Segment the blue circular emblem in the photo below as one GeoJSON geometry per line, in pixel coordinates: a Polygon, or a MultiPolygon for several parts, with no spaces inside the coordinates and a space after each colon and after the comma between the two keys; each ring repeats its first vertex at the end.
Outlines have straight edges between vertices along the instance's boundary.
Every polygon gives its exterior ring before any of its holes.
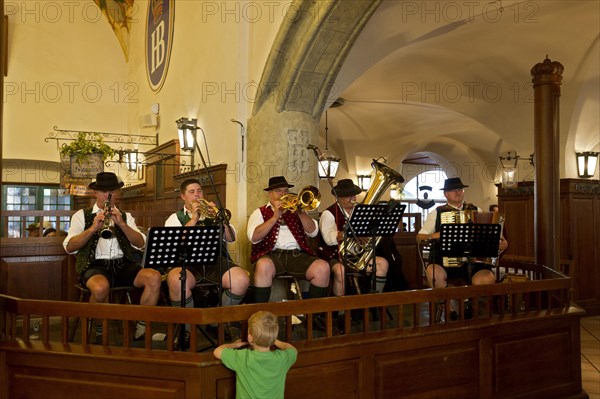
{"type": "Polygon", "coordinates": [[[148,8],[146,30],[146,69],[149,83],[151,88],[154,92],[159,92],[166,79],[170,58],[173,39],[174,23],[174,0],[150,0],[148,8]]]}

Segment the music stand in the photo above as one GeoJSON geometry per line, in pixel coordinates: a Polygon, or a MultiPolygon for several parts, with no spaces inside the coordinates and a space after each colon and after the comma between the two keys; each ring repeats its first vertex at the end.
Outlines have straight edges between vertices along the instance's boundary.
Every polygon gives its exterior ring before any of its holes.
{"type": "MultiPolygon", "coordinates": [[[[219,261],[221,252],[221,231],[219,225],[213,226],[154,227],[149,230],[147,242],[142,261],[142,266],[156,269],[163,272],[172,267],[181,267],[180,279],[181,283],[181,307],[185,309],[186,277],[187,266],[197,266],[215,265],[219,261]]],[[[180,348],[184,350],[185,324],[180,326],[179,336],[180,348]]],[[[201,330],[210,342],[214,347],[214,341],[201,330]]]]}
{"type": "Polygon", "coordinates": [[[467,258],[467,263],[468,283],[471,283],[473,260],[474,257],[497,257],[499,248],[501,225],[495,224],[463,223],[465,224],[442,224],[440,232],[440,252],[443,257],[460,257],[467,258]]]}
{"type": "MultiPolygon", "coordinates": [[[[369,237],[390,236],[394,235],[400,222],[406,206],[397,201],[391,201],[387,203],[377,204],[358,204],[355,206],[351,216],[347,224],[349,232],[355,237],[369,237]]],[[[374,292],[376,270],[375,253],[375,242],[371,239],[373,259],[372,267],[373,285],[374,292]]]]}

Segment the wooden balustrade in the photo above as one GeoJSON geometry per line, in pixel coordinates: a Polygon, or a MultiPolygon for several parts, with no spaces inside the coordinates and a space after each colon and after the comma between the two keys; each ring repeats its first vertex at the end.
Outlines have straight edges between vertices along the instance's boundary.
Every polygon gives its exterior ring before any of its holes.
{"type": "Polygon", "coordinates": [[[48,398],[69,396],[134,398],[141,397],[166,398],[234,398],[235,375],[213,357],[211,351],[196,352],[197,328],[191,328],[193,346],[185,353],[175,348],[176,325],[182,323],[198,326],[217,324],[220,328],[218,343],[224,340],[223,329],[228,324],[245,321],[256,310],[269,310],[281,317],[281,337],[293,343],[299,350],[298,361],[287,375],[286,392],[287,398],[326,397],[365,398],[388,397],[438,397],[459,398],[539,398],[556,397],[583,398],[579,357],[579,318],[584,312],[570,304],[571,279],[543,266],[516,262],[496,269],[499,276],[508,272],[526,275],[532,280],[517,283],[421,290],[344,297],[243,305],[224,308],[190,309],[30,300],[0,295],[0,397],[31,398],[41,393],[48,398]],[[104,333],[102,345],[87,345],[87,329],[83,328],[73,343],[68,337],[73,318],[78,316],[84,322],[93,318],[102,320],[105,332],[116,321],[122,323],[120,342],[104,333]],[[435,318],[436,306],[450,307],[452,301],[461,304],[461,319],[435,318]],[[147,332],[145,342],[133,342],[130,338],[135,320],[146,320],[147,332]],[[345,313],[345,334],[335,334],[334,312],[344,309],[345,313]],[[310,315],[323,314],[326,321],[326,331],[316,331],[310,315]],[[464,302],[469,299],[475,308],[471,320],[464,316],[464,302]],[[151,335],[166,332],[166,341],[152,341],[151,335]],[[303,325],[293,325],[294,315],[305,315],[303,325]]]}

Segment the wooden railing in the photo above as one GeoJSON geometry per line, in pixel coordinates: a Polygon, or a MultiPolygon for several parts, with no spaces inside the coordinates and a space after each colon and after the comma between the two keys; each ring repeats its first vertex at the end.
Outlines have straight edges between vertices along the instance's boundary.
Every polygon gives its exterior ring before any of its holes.
{"type": "Polygon", "coordinates": [[[245,305],[222,308],[191,309],[29,300],[0,295],[0,397],[23,398],[42,397],[49,398],[67,397],[174,398],[233,398],[235,394],[235,375],[214,358],[211,351],[197,351],[198,326],[219,325],[218,343],[223,342],[225,326],[240,322],[243,331],[247,318],[257,310],[269,310],[281,317],[280,337],[293,343],[299,350],[298,360],[287,375],[285,396],[290,399],[311,397],[334,398],[435,397],[458,398],[587,398],[582,390],[579,356],[579,318],[584,313],[569,301],[571,280],[543,266],[512,264],[510,269],[497,269],[499,275],[509,272],[526,274],[532,281],[476,287],[459,287],[245,305]],[[74,317],[81,317],[81,327],[90,319],[101,320],[104,332],[102,345],[89,345],[87,328],[81,328],[73,343],[68,340],[74,317]],[[185,353],[175,348],[176,324],[191,324],[191,348],[185,353]],[[132,342],[133,324],[135,320],[146,320],[147,331],[145,342],[132,342]],[[450,309],[451,302],[460,303],[460,319],[452,321],[444,316],[436,318],[437,311],[450,309]],[[345,334],[335,333],[333,316],[337,310],[345,310],[345,334]],[[316,331],[311,315],[324,314],[326,331],[316,331]],[[464,305],[468,298],[473,305],[473,318],[466,318],[464,305]],[[152,341],[152,334],[166,332],[166,341],[152,341]],[[115,329],[120,326],[121,342],[106,332],[115,329]],[[300,316],[305,321],[300,325],[293,325],[294,316],[300,316]]]}
{"type": "MultiPolygon", "coordinates": [[[[220,328],[220,342],[223,342],[225,324],[239,321],[242,326],[252,313],[258,310],[268,310],[284,318],[285,339],[305,344],[312,341],[334,337],[334,314],[339,310],[345,310],[345,332],[339,337],[377,332],[412,333],[438,328],[442,325],[468,324],[484,321],[498,321],[516,317],[521,318],[542,313],[560,313],[569,308],[571,280],[557,272],[540,265],[526,265],[515,262],[497,268],[497,275],[501,276],[506,273],[516,273],[527,276],[532,281],[486,286],[453,287],[446,289],[422,290],[273,303],[242,305],[228,308],[226,313],[223,308],[185,309],[166,307],[154,307],[29,300],[0,295],[2,314],[2,340],[29,342],[32,331],[32,318],[39,319],[39,340],[43,343],[55,341],[67,346],[72,319],[79,317],[85,326],[85,320],[102,320],[104,327],[104,345],[110,345],[107,333],[110,320],[123,322],[123,347],[131,349],[130,333],[134,320],[146,320],[147,331],[144,349],[152,351],[152,335],[157,332],[166,334],[166,351],[175,351],[175,329],[178,324],[186,323],[192,326],[204,327],[211,324],[218,324],[220,328]],[[292,337],[292,317],[300,314],[304,316],[306,328],[300,339],[297,334],[292,337]],[[448,312],[453,305],[461,317],[457,322],[445,317],[435,319],[440,306],[448,312]],[[316,314],[323,314],[327,325],[326,331],[315,333],[312,315],[316,314]],[[358,332],[351,329],[351,313],[359,311],[362,316],[361,328],[358,332]],[[50,319],[61,318],[59,335],[50,338],[50,319]],[[471,304],[473,317],[469,319],[464,309],[471,304]],[[372,320],[372,314],[379,314],[379,320],[372,320]],[[17,328],[17,320],[22,320],[22,328],[17,328]]],[[[82,327],[78,342],[89,342],[88,330],[82,327]]],[[[190,328],[192,344],[196,342],[197,328],[190,328]]]]}

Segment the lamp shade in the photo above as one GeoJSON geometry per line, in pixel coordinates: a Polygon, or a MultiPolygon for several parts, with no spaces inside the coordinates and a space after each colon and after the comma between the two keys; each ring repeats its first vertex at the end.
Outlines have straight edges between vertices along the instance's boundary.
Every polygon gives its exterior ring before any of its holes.
{"type": "Polygon", "coordinates": [[[336,158],[331,154],[325,151],[321,156],[318,162],[318,174],[319,178],[335,178],[339,165],[340,159],[336,158]]]}
{"type": "Polygon", "coordinates": [[[512,167],[504,167],[502,170],[502,186],[506,188],[511,188],[516,186],[517,185],[516,178],[516,168],[512,167]]]}
{"type": "Polygon", "coordinates": [[[590,178],[594,176],[597,163],[598,163],[598,158],[599,152],[594,152],[589,151],[585,152],[576,152],[577,166],[577,170],[579,178],[590,178]]]}
{"type": "Polygon", "coordinates": [[[127,170],[131,172],[137,171],[138,163],[139,160],[138,155],[138,150],[131,150],[127,152],[126,153],[126,160],[127,170]]]}
{"type": "Polygon", "coordinates": [[[191,118],[181,118],[176,121],[177,125],[180,147],[183,151],[193,151],[195,144],[195,132],[197,128],[197,119],[191,118]]]}

